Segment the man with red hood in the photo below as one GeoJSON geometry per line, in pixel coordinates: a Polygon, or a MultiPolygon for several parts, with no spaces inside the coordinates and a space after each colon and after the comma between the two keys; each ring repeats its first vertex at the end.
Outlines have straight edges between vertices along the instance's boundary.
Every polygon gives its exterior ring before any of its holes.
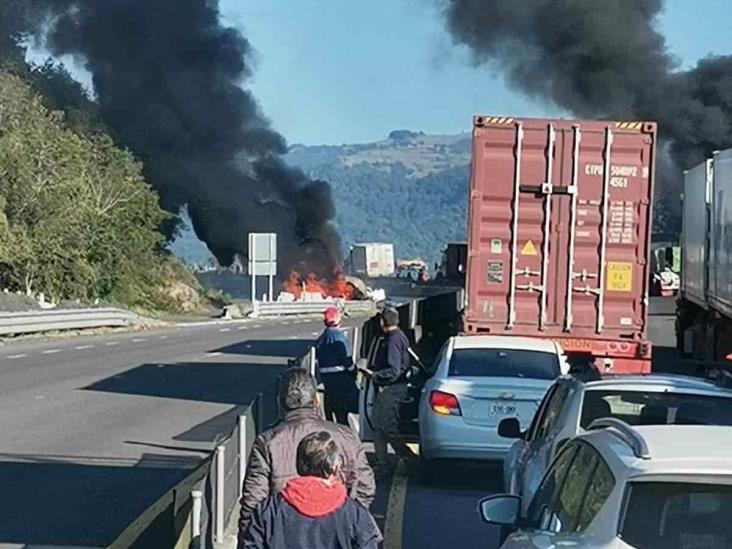
{"type": "Polygon", "coordinates": [[[382,537],[372,517],[366,508],[348,496],[338,471],[340,460],[338,447],[331,434],[325,431],[318,431],[305,436],[297,447],[296,463],[299,476],[290,480],[279,494],[269,497],[257,507],[240,541],[238,549],[377,549],[382,537]]]}

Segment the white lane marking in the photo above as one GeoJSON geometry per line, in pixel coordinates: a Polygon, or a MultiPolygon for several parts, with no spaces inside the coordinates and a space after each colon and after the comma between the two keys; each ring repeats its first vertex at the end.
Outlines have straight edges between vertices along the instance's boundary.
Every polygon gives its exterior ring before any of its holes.
{"type": "Polygon", "coordinates": [[[115,346],[119,344],[119,342],[113,341],[112,342],[108,342],[104,344],[107,346],[115,346]]]}
{"type": "Polygon", "coordinates": [[[147,341],[147,339],[143,338],[136,338],[131,340],[133,341],[131,342],[138,343],[139,343],[147,341]]]}
{"type": "Polygon", "coordinates": [[[223,332],[229,332],[232,330],[229,328],[222,328],[218,331],[223,332]]]}
{"type": "Polygon", "coordinates": [[[168,339],[168,336],[166,335],[162,335],[164,336],[159,336],[159,339],[163,340],[168,339]]]}
{"type": "Polygon", "coordinates": [[[82,345],[74,347],[77,350],[82,350],[93,349],[94,347],[94,345],[82,345]]]}
{"type": "Polygon", "coordinates": [[[60,352],[62,350],[58,349],[47,349],[49,350],[42,351],[42,354],[55,354],[60,352]]]}
{"type": "Polygon", "coordinates": [[[17,359],[24,358],[28,356],[27,354],[17,354],[15,355],[11,355],[6,357],[6,359],[11,360],[17,359]]]}
{"type": "Polygon", "coordinates": [[[253,328],[256,329],[261,328],[261,325],[254,325],[253,328]]]}
{"type": "Polygon", "coordinates": [[[393,477],[388,499],[384,532],[384,549],[402,549],[403,523],[404,512],[408,485],[408,478],[403,463],[401,460],[393,477]]]}
{"type": "Polygon", "coordinates": [[[237,330],[242,331],[247,329],[249,327],[245,326],[241,326],[237,328],[237,330]]]}
{"type": "Polygon", "coordinates": [[[222,352],[210,352],[206,354],[206,357],[215,357],[219,356],[223,354],[222,352]]]}
{"type": "Polygon", "coordinates": [[[311,335],[314,336],[318,336],[319,334],[319,332],[311,332],[311,335]]]}

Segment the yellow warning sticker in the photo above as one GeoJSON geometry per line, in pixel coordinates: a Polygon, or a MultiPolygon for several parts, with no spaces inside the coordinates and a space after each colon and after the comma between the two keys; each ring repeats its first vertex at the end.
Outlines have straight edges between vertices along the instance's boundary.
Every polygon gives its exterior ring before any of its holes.
{"type": "Polygon", "coordinates": [[[633,264],[628,262],[607,262],[607,291],[622,292],[632,292],[632,284],[633,264]]]}
{"type": "Polygon", "coordinates": [[[521,255],[528,256],[538,256],[537,251],[535,246],[531,240],[528,240],[524,245],[521,250],[521,255]]]}

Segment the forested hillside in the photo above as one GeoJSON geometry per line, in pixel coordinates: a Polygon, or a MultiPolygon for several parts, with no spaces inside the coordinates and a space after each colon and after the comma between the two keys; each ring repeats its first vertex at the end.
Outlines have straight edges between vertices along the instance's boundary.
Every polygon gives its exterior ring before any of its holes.
{"type": "Polygon", "coordinates": [[[53,301],[76,299],[86,302],[100,300],[151,311],[179,309],[174,293],[194,294],[195,279],[163,250],[164,237],[159,228],[170,216],[160,208],[157,195],[143,177],[142,167],[129,152],[116,147],[101,125],[94,122],[93,106],[63,70],[54,66],[30,67],[19,61],[0,57],[0,288],[35,295],[42,293],[53,301]]]}
{"type": "Polygon", "coordinates": [[[465,239],[470,135],[436,136],[406,131],[394,131],[386,140],[370,144],[314,147],[292,146],[287,160],[306,171],[311,177],[327,180],[332,184],[337,207],[337,223],[347,246],[356,242],[373,241],[394,242],[398,258],[420,257],[431,263],[439,260],[440,251],[446,242],[465,239]]]}

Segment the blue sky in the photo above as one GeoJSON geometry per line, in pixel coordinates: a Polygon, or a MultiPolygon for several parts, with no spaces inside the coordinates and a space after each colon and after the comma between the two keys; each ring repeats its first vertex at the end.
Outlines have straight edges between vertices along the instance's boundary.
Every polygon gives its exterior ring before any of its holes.
{"type": "MultiPolygon", "coordinates": [[[[403,128],[423,130],[430,133],[455,133],[469,130],[471,115],[478,112],[530,116],[550,116],[562,114],[554,107],[530,100],[506,88],[499,74],[492,74],[488,69],[473,67],[467,50],[453,46],[443,27],[437,2],[430,0],[221,0],[221,8],[227,23],[241,29],[256,51],[256,72],[249,85],[276,129],[285,135],[290,143],[329,144],[372,141],[383,138],[392,129],[403,128]]],[[[686,66],[709,53],[732,53],[732,11],[727,0],[666,0],[666,11],[659,22],[671,52],[686,66]]]]}

